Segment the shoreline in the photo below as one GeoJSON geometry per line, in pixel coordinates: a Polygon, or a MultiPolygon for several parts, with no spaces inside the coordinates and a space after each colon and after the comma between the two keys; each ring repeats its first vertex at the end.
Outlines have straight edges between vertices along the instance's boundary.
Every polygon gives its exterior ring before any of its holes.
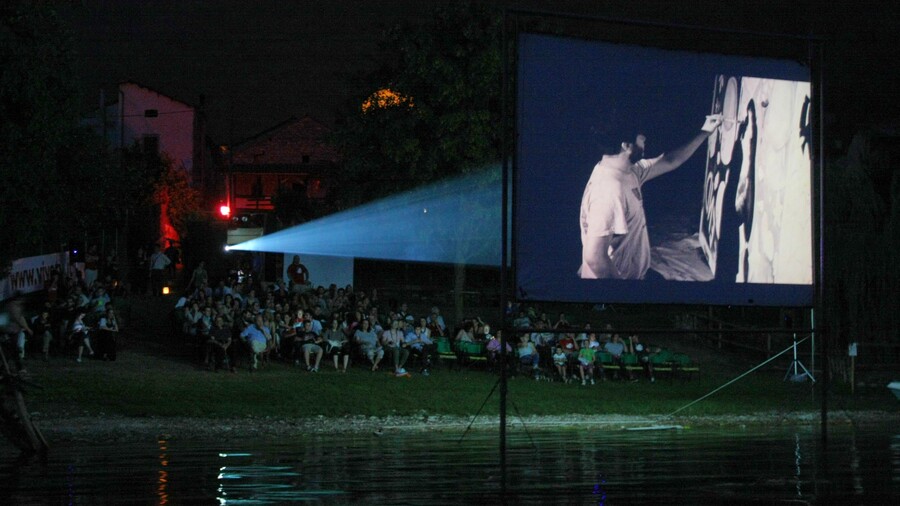
{"type": "MultiPolygon", "coordinates": [[[[430,432],[463,433],[471,423],[471,431],[497,431],[499,424],[499,416],[480,416],[473,422],[472,417],[424,414],[412,416],[369,417],[360,415],[342,417],[282,418],[271,417],[213,418],[185,417],[62,416],[33,413],[32,418],[50,442],[117,442],[139,441],[151,438],[185,440],[267,438],[280,438],[294,436],[354,434],[379,436],[393,434],[430,432]]],[[[742,428],[777,425],[819,425],[821,418],[820,412],[763,412],[740,415],[666,417],[662,415],[566,415],[517,417],[511,415],[507,420],[508,432],[582,429],[614,430],[671,430],[698,428],[742,428]]],[[[829,414],[829,427],[874,423],[900,422],[900,413],[884,411],[834,411],[829,414]]]]}

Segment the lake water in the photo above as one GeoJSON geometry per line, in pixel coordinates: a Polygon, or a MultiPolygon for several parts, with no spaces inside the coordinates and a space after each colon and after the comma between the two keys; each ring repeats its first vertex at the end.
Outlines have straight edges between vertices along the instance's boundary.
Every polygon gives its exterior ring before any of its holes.
{"type": "Polygon", "coordinates": [[[255,505],[315,502],[326,504],[592,504],[897,504],[900,499],[900,427],[869,425],[830,427],[828,447],[823,447],[817,426],[713,429],[702,428],[664,431],[574,430],[511,431],[509,438],[507,495],[501,498],[497,432],[469,432],[460,443],[460,433],[395,433],[344,436],[318,435],[279,441],[239,440],[217,441],[151,439],[137,444],[56,443],[46,461],[18,464],[14,453],[7,445],[0,448],[0,505],[53,504],[208,504],[255,505]]]}

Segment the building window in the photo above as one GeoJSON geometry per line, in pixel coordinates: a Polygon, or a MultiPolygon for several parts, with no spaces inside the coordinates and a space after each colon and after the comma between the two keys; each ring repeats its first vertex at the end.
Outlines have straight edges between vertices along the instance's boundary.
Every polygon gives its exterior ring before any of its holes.
{"type": "Polygon", "coordinates": [[[302,155],[302,163],[304,164],[308,164],[310,161],[310,156],[308,155],[302,155]]]}
{"type": "Polygon", "coordinates": [[[144,112],[144,117],[150,118],[154,118],[158,117],[158,113],[159,114],[157,109],[146,109],[144,112]]]}

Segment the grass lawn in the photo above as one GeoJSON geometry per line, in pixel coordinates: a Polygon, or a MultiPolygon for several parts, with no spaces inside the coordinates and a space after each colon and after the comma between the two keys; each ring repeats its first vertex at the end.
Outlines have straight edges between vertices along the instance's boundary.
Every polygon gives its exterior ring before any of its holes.
{"type": "MultiPolygon", "coordinates": [[[[88,360],[78,365],[69,357],[53,357],[48,364],[32,358],[27,364],[32,380],[44,388],[28,392],[28,401],[31,411],[74,416],[89,415],[218,417],[268,416],[282,418],[360,415],[380,417],[392,415],[474,415],[497,383],[497,376],[482,370],[452,371],[441,367],[427,377],[396,378],[385,372],[372,373],[365,367],[352,367],[347,374],[336,373],[324,360],[321,372],[314,374],[283,363],[267,364],[257,372],[213,373],[199,368],[188,349],[169,333],[166,315],[174,300],[160,298],[138,302],[143,310],[130,309],[132,336],[123,340],[118,362],[88,360]]],[[[705,395],[754,366],[755,362],[677,339],[663,345],[689,354],[702,367],[699,379],[670,381],[660,374],[656,382],[599,382],[593,386],[547,382],[518,377],[509,381],[510,416],[583,414],[666,415],[705,395]]],[[[809,383],[797,384],[783,381],[786,362],[761,369],[683,411],[679,415],[741,415],[765,412],[817,411],[820,407],[819,388],[814,391],[809,383]]],[[[886,388],[862,390],[851,396],[847,385],[834,384],[828,409],[871,410],[893,410],[896,402],[886,388]]],[[[481,411],[488,416],[499,412],[499,388],[481,411]]]]}
{"type": "MultiPolygon", "coordinates": [[[[281,363],[269,364],[250,374],[245,368],[236,373],[204,371],[183,358],[171,358],[133,349],[116,362],[85,361],[82,365],[61,357],[48,363],[29,363],[33,380],[44,387],[29,394],[29,405],[33,411],[60,412],[79,415],[167,416],[216,417],[268,416],[285,418],[300,417],[359,415],[375,416],[439,414],[474,415],[497,382],[497,376],[481,370],[453,371],[441,368],[428,377],[396,378],[391,374],[352,367],[346,375],[335,372],[327,366],[315,374],[281,363]]],[[[518,377],[509,381],[510,407],[510,415],[616,414],[645,415],[670,413],[731,380],[739,371],[729,375],[711,372],[691,381],[659,379],[655,383],[603,382],[590,386],[541,381],[518,377]]],[[[819,408],[818,392],[814,398],[810,385],[784,382],[780,373],[773,371],[754,373],[678,414],[685,415],[734,415],[768,412],[814,411],[819,408]]],[[[830,403],[831,409],[883,409],[891,401],[889,392],[850,395],[839,388],[830,403]]],[[[499,388],[482,411],[487,415],[499,413],[499,388]]]]}

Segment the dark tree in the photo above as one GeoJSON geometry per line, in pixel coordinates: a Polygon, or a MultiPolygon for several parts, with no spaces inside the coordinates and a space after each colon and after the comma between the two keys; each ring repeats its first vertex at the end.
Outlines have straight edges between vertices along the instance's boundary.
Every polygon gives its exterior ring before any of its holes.
{"type": "Polygon", "coordinates": [[[5,271],[12,259],[44,249],[55,251],[57,245],[46,244],[54,226],[54,217],[48,211],[63,199],[69,190],[58,184],[62,178],[60,160],[71,143],[71,134],[76,123],[74,108],[77,86],[73,79],[70,35],[48,2],[10,1],[0,5],[0,87],[0,201],[0,263],[5,271]]]}
{"type": "Polygon", "coordinates": [[[500,159],[501,115],[501,17],[499,12],[473,2],[452,5],[438,10],[430,21],[421,25],[400,24],[387,32],[381,52],[386,60],[381,68],[365,79],[368,84],[346,108],[341,122],[335,130],[334,141],[344,160],[344,174],[350,187],[359,189],[357,195],[345,197],[359,202],[419,186],[423,183],[475,170],[500,159]]]}
{"type": "MultiPolygon", "coordinates": [[[[501,125],[502,17],[499,11],[475,2],[453,4],[438,11],[429,22],[420,25],[400,24],[388,32],[381,52],[386,58],[383,67],[367,78],[369,87],[361,92],[345,111],[344,119],[335,130],[334,141],[344,160],[343,198],[348,205],[382,197],[435,181],[481,169],[500,160],[503,129],[501,125]]],[[[456,317],[461,317],[463,311],[461,294],[465,284],[465,251],[458,251],[454,282],[456,317]]],[[[459,208],[477,212],[479,207],[467,202],[462,194],[459,208]]],[[[467,230],[442,230],[446,234],[465,235],[467,230]]]]}

